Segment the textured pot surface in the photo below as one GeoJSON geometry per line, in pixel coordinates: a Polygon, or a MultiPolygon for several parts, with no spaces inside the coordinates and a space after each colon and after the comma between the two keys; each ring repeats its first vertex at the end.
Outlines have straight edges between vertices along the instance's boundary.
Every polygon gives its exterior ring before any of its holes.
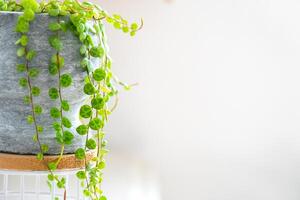
{"type": "MultiPolygon", "coordinates": [[[[33,142],[32,138],[35,133],[34,126],[28,124],[26,118],[31,112],[30,106],[23,103],[23,97],[28,94],[28,90],[20,87],[17,80],[24,75],[16,73],[16,65],[19,63],[24,63],[24,60],[17,58],[15,41],[20,37],[20,34],[15,32],[15,24],[20,13],[0,12],[0,108],[0,152],[4,152],[22,154],[34,154],[39,152],[38,145],[33,142]]],[[[50,116],[49,111],[51,107],[59,105],[59,101],[50,100],[48,93],[49,88],[58,86],[58,77],[50,75],[48,71],[49,60],[55,52],[48,43],[48,37],[53,34],[48,29],[49,22],[57,19],[44,14],[38,14],[31,25],[29,36],[29,48],[37,51],[37,57],[30,63],[30,67],[37,67],[41,70],[39,77],[33,80],[33,84],[41,88],[41,95],[38,97],[34,97],[34,103],[41,104],[44,110],[42,115],[37,118],[37,123],[43,126],[44,130],[40,137],[41,143],[49,144],[49,154],[59,154],[60,146],[55,139],[55,133],[52,127],[53,120],[50,116]]],[[[60,33],[64,48],[61,54],[65,59],[65,66],[62,70],[62,74],[69,73],[73,75],[73,83],[71,87],[67,88],[63,88],[62,93],[63,98],[69,101],[71,108],[70,112],[64,112],[66,116],[73,122],[73,126],[70,130],[75,136],[72,145],[66,145],[65,149],[65,153],[74,153],[77,148],[83,145],[83,137],[77,134],[75,130],[79,124],[79,111],[80,107],[88,97],[82,93],[85,73],[80,66],[81,57],[79,53],[80,43],[76,37],[69,31],[61,34],[60,33]]],[[[93,63],[95,65],[99,62],[95,60],[93,63]]]]}

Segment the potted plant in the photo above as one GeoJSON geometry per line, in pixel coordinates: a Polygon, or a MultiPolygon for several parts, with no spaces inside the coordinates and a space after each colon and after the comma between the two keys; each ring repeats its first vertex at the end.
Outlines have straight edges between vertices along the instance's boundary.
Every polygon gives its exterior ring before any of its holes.
{"type": "MultiPolygon", "coordinates": [[[[28,169],[35,170],[49,170],[48,181],[50,186],[54,180],[59,188],[65,189],[65,180],[54,173],[57,169],[83,167],[75,174],[83,183],[84,195],[93,200],[106,199],[100,186],[102,181],[102,171],[105,166],[104,156],[107,152],[105,136],[103,129],[115,105],[110,106],[109,102],[118,96],[117,84],[127,89],[131,87],[117,80],[112,71],[104,27],[104,21],[132,36],[143,26],[136,23],[130,24],[119,15],[110,15],[98,5],[86,2],[81,3],[77,0],[68,0],[62,1],[54,0],[38,2],[34,0],[22,0],[18,2],[14,0],[0,0],[0,85],[1,89],[0,102],[0,152],[21,155],[35,155],[35,163],[28,169]]],[[[26,161],[20,159],[24,163],[15,167],[19,169],[25,169],[26,161]]],[[[66,199],[67,191],[65,191],[64,199],[66,199]]],[[[29,164],[33,162],[32,156],[29,164]]]]}

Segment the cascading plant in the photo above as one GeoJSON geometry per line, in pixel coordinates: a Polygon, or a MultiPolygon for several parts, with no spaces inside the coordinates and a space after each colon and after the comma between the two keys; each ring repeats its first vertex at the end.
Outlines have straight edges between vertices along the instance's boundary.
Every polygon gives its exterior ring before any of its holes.
{"type": "MultiPolygon", "coordinates": [[[[24,96],[24,103],[31,108],[31,114],[27,116],[28,123],[33,125],[34,134],[33,141],[36,142],[39,148],[39,152],[36,157],[45,163],[49,171],[48,182],[49,188],[54,181],[58,188],[65,189],[64,199],[66,199],[65,179],[55,175],[55,171],[61,160],[64,153],[65,145],[72,145],[74,134],[78,134],[85,138],[85,146],[76,150],[75,155],[77,159],[85,161],[85,168],[77,172],[77,176],[82,182],[83,191],[85,196],[93,200],[107,200],[101,189],[102,176],[105,165],[104,157],[108,151],[106,148],[107,141],[103,139],[105,135],[103,128],[107,122],[108,116],[113,110],[115,106],[111,109],[107,106],[113,96],[117,98],[118,92],[116,85],[120,85],[126,89],[130,89],[131,86],[120,82],[113,73],[111,69],[111,60],[108,54],[108,49],[103,22],[105,21],[110,24],[128,34],[134,36],[138,30],[142,29],[143,23],[142,19],[140,25],[133,23],[129,24],[126,20],[119,15],[110,15],[98,5],[87,2],[80,2],[77,0],[66,0],[62,1],[54,0],[38,2],[35,0],[22,0],[18,2],[15,0],[0,0],[0,11],[17,11],[22,12],[18,19],[15,29],[20,36],[16,43],[18,46],[17,55],[24,62],[17,64],[17,71],[23,75],[19,80],[19,84],[28,91],[28,95],[24,96]],[[36,103],[35,98],[40,95],[42,89],[37,85],[33,85],[33,80],[39,76],[40,72],[38,68],[31,66],[31,62],[39,52],[29,47],[30,41],[28,35],[30,32],[30,25],[34,20],[37,13],[46,13],[56,20],[47,24],[52,34],[48,39],[50,45],[56,53],[49,58],[49,75],[55,80],[57,84],[52,86],[48,89],[48,94],[50,99],[57,102],[58,107],[52,107],[49,112],[53,120],[53,130],[57,142],[61,146],[59,158],[54,161],[47,163],[44,157],[49,149],[49,145],[41,143],[39,137],[43,130],[43,124],[39,123],[38,117],[44,110],[42,106],[36,103]],[[70,86],[73,82],[72,75],[64,72],[64,58],[61,53],[64,45],[61,40],[61,35],[69,31],[75,34],[81,43],[79,51],[82,57],[80,64],[86,73],[86,76],[83,88],[83,95],[89,95],[89,100],[80,109],[79,116],[82,120],[82,124],[76,127],[76,133],[71,133],[72,121],[66,115],[72,108],[64,97],[64,89],[70,86]],[[87,162],[86,153],[91,150],[96,151],[96,156],[91,160],[87,162]],[[102,60],[97,68],[93,70],[91,60],[96,59],[102,60]],[[96,44],[91,36],[97,35],[98,41],[96,44]]],[[[56,200],[60,198],[55,197],[56,200]]]]}

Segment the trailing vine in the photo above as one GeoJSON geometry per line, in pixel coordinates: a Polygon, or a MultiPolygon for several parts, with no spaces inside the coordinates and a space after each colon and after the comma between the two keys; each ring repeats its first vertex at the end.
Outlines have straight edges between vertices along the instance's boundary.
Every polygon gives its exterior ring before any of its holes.
{"type": "MultiPolygon", "coordinates": [[[[27,116],[28,123],[33,125],[34,134],[33,139],[37,144],[39,151],[37,155],[37,159],[43,161],[49,170],[48,183],[50,188],[54,180],[58,188],[65,189],[63,200],[67,198],[67,193],[65,185],[66,180],[54,174],[64,154],[65,146],[73,143],[74,134],[78,134],[83,137],[86,144],[75,151],[75,157],[84,162],[85,167],[77,172],[76,176],[82,181],[83,192],[85,196],[92,200],[106,200],[101,187],[103,171],[105,167],[105,155],[109,152],[106,148],[107,142],[104,138],[105,136],[104,127],[108,120],[108,116],[115,109],[116,105],[109,109],[109,103],[114,96],[118,102],[118,90],[116,85],[120,85],[126,89],[131,87],[118,80],[111,70],[111,65],[103,22],[113,25],[113,27],[133,36],[142,28],[143,24],[142,19],[140,26],[136,23],[129,23],[118,14],[110,15],[99,6],[88,2],[80,2],[77,0],[67,0],[61,1],[57,0],[43,1],[39,3],[35,0],[21,0],[19,4],[16,0],[0,0],[0,11],[18,11],[22,12],[18,19],[16,26],[16,31],[20,34],[20,38],[15,42],[19,47],[17,51],[17,56],[24,62],[17,65],[17,69],[22,75],[19,81],[20,85],[28,90],[28,94],[24,98],[24,102],[31,110],[31,114],[27,116]],[[37,115],[41,115],[44,109],[35,102],[35,97],[40,95],[40,88],[32,83],[32,80],[36,78],[40,73],[39,69],[31,66],[31,62],[36,56],[37,52],[29,47],[30,41],[28,33],[30,32],[30,25],[38,13],[47,13],[54,20],[47,25],[52,34],[49,38],[49,43],[52,48],[54,53],[49,60],[49,73],[53,78],[57,84],[48,88],[48,96],[56,105],[49,110],[50,115],[53,119],[53,128],[56,140],[60,147],[60,151],[57,160],[47,163],[44,157],[47,153],[49,149],[48,145],[41,143],[39,135],[43,133],[43,126],[38,123],[37,115]],[[75,128],[77,133],[71,133],[72,121],[66,117],[66,113],[72,109],[67,99],[64,99],[64,89],[70,86],[74,82],[71,74],[65,73],[64,66],[64,59],[61,53],[64,45],[61,40],[61,35],[69,31],[73,32],[81,43],[79,51],[82,57],[80,65],[85,71],[86,75],[82,95],[88,96],[88,100],[80,109],[78,115],[82,124],[75,128]],[[92,159],[88,161],[86,156],[88,151],[94,151],[96,156],[92,159]],[[95,60],[100,61],[100,65],[95,68],[95,60]]],[[[55,196],[55,200],[60,199],[55,196]]]]}

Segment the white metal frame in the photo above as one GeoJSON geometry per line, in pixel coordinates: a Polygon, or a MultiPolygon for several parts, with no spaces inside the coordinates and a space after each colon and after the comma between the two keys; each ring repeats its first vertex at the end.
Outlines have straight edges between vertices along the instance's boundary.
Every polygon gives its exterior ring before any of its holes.
{"type": "MultiPolygon", "coordinates": [[[[18,171],[4,170],[0,170],[0,200],[54,200],[54,197],[58,197],[62,200],[63,196],[63,190],[57,188],[54,182],[52,186],[52,190],[48,187],[46,182],[47,178],[48,172],[44,171],[40,172],[41,171],[18,171]],[[26,189],[30,186],[31,190],[26,189]]],[[[59,171],[54,173],[62,177],[65,177],[66,181],[67,196],[67,200],[86,200],[82,194],[82,189],[80,183],[77,179],[75,173],[76,175],[77,170],[68,170],[64,171],[59,171]]]]}

